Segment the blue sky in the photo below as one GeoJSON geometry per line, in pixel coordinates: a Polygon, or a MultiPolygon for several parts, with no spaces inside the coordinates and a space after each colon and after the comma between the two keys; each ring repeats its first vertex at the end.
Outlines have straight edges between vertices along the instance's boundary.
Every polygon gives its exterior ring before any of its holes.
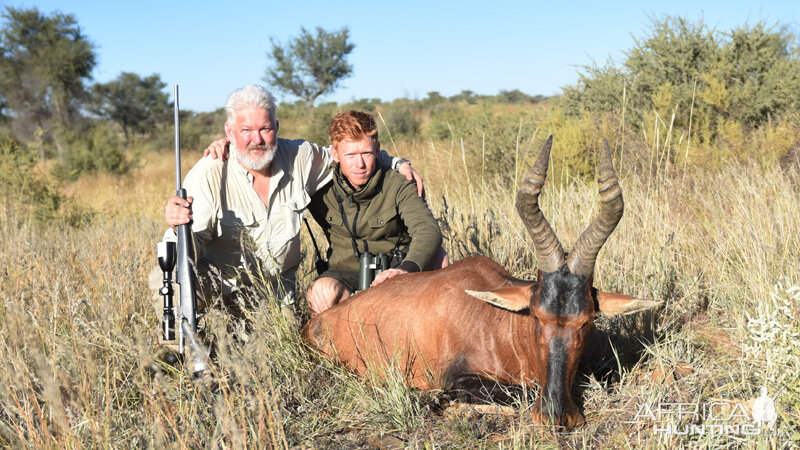
{"type": "MultiPolygon", "coordinates": [[[[330,30],[348,26],[356,47],[350,58],[355,72],[336,93],[322,99],[343,102],[355,98],[380,98],[387,101],[399,97],[424,98],[430,90],[449,96],[468,89],[480,94],[495,94],[502,89],[519,89],[530,94],[556,95],[562,86],[576,83],[579,68],[594,61],[621,60],[624,51],[633,45],[633,36],[643,37],[651,18],[669,14],[703,21],[722,31],[761,20],[786,26],[800,36],[800,9],[794,1],[724,1],[616,2],[460,1],[347,2],[317,1],[215,1],[137,0],[127,2],[88,0],[0,0],[1,6],[36,7],[47,13],[57,10],[74,15],[85,33],[97,46],[98,61],[93,80],[105,83],[125,71],[146,75],[157,73],[171,86],[181,84],[181,107],[204,112],[222,106],[229,92],[250,83],[263,83],[271,37],[283,42],[298,34],[301,26],[312,29],[318,25],[330,30]]],[[[290,95],[278,94],[280,100],[295,101],[290,95]]]]}

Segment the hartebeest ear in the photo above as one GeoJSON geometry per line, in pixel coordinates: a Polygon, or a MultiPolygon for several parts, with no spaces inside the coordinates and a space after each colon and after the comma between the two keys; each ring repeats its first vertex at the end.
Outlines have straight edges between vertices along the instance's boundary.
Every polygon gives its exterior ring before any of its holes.
{"type": "Polygon", "coordinates": [[[610,293],[597,291],[596,296],[600,312],[608,316],[631,314],[655,308],[662,304],[659,302],[643,300],[621,294],[610,293]]]}
{"type": "Polygon", "coordinates": [[[521,311],[530,307],[530,303],[532,294],[532,285],[524,285],[522,286],[508,287],[496,289],[491,291],[479,291],[465,290],[466,293],[481,300],[498,307],[511,311],[521,311]]]}

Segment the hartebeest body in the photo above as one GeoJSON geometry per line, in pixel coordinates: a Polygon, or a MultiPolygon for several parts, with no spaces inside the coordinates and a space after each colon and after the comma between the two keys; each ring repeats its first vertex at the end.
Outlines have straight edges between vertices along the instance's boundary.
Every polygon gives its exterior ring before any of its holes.
{"type": "Polygon", "coordinates": [[[304,336],[320,351],[337,359],[351,369],[360,373],[391,363],[398,363],[410,385],[424,389],[454,389],[477,377],[505,384],[540,384],[541,394],[534,409],[534,419],[540,423],[556,423],[569,428],[584,422],[570,395],[578,364],[599,307],[609,313],[632,312],[653,306],[652,302],[645,302],[622,295],[595,294],[592,281],[597,254],[622,216],[623,200],[606,143],[598,167],[601,207],[598,215],[580,237],[568,257],[539,209],[538,197],[545,180],[552,140],[552,135],[520,188],[516,206],[533,240],[539,262],[538,281],[518,280],[496,262],[482,256],[468,257],[442,270],[398,276],[354,296],[311,319],[304,329],[304,336]]]}

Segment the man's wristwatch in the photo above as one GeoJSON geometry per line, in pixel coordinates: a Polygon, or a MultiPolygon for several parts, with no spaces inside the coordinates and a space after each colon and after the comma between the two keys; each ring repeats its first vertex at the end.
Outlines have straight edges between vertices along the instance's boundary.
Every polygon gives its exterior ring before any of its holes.
{"type": "Polygon", "coordinates": [[[397,158],[394,163],[393,168],[394,170],[398,170],[402,165],[407,163],[410,164],[410,162],[408,159],[402,158],[397,158]]]}

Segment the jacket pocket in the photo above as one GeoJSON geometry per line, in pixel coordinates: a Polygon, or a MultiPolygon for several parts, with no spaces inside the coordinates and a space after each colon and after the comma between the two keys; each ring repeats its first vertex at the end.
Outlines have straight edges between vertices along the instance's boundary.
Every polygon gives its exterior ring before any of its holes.
{"type": "Polygon", "coordinates": [[[367,220],[369,226],[374,229],[388,227],[395,228],[398,221],[397,218],[399,213],[393,208],[384,211],[373,216],[368,219],[367,220]]]}
{"type": "Polygon", "coordinates": [[[285,197],[282,203],[276,201],[273,204],[270,223],[271,228],[269,238],[272,248],[277,250],[282,248],[296,239],[300,232],[304,215],[307,207],[310,201],[310,196],[302,189],[291,193],[285,197]]]}

